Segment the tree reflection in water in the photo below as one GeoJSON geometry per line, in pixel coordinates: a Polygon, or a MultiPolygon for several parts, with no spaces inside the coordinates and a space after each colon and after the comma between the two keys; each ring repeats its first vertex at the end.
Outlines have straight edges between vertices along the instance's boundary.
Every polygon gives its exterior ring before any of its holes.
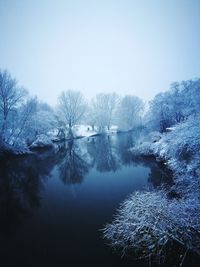
{"type": "Polygon", "coordinates": [[[95,169],[100,172],[115,172],[127,165],[134,165],[132,166],[142,165],[150,168],[149,181],[153,186],[159,186],[163,180],[168,183],[169,173],[161,166],[156,163],[155,160],[138,158],[134,158],[128,149],[134,145],[136,137],[135,133],[131,134],[107,135],[62,143],[57,146],[57,149],[53,149],[47,152],[41,152],[31,155],[1,158],[0,161],[0,223],[0,232],[5,234],[14,232],[19,225],[28,217],[32,215],[34,209],[39,207],[41,202],[41,191],[44,187],[45,181],[51,177],[52,170],[56,165],[59,172],[59,176],[64,184],[73,184],[83,182],[84,178],[91,168],[95,169]]]}
{"type": "Polygon", "coordinates": [[[0,230],[4,233],[11,232],[15,230],[14,228],[26,217],[30,216],[32,209],[39,206],[40,200],[39,194],[41,186],[40,174],[38,168],[34,168],[36,163],[34,157],[29,157],[29,159],[23,158],[19,161],[18,159],[14,158],[1,159],[0,164],[1,173],[0,178],[0,218],[1,216],[0,225],[1,225],[0,230]]]}
{"type": "Polygon", "coordinates": [[[134,163],[132,154],[129,149],[135,146],[140,138],[140,137],[142,134],[142,132],[138,130],[137,130],[126,133],[119,133],[116,139],[117,145],[117,152],[123,165],[131,165],[134,163]]]}
{"type": "Polygon", "coordinates": [[[0,178],[0,230],[1,234],[8,234],[14,232],[19,225],[27,218],[31,216],[34,209],[39,207],[41,199],[40,193],[44,186],[45,181],[49,178],[52,169],[54,165],[60,161],[60,157],[56,155],[54,150],[50,151],[37,154],[28,155],[24,156],[10,157],[6,157],[0,158],[0,171],[1,169],[0,178]]]}
{"type": "Polygon", "coordinates": [[[65,151],[65,155],[62,161],[59,165],[59,172],[60,178],[63,182],[65,184],[70,184],[81,183],[83,180],[85,175],[88,173],[89,169],[89,165],[86,159],[85,161],[85,158],[87,158],[81,146],[80,146],[72,140],[66,143],[67,147],[65,151]]]}
{"type": "Polygon", "coordinates": [[[93,138],[89,141],[87,146],[87,150],[90,156],[92,157],[93,161],[93,165],[96,169],[97,170],[101,172],[107,172],[111,171],[115,172],[116,171],[121,167],[118,156],[117,157],[117,152],[114,145],[115,143],[113,140],[112,136],[103,135],[103,136],[95,138],[93,138]]]}

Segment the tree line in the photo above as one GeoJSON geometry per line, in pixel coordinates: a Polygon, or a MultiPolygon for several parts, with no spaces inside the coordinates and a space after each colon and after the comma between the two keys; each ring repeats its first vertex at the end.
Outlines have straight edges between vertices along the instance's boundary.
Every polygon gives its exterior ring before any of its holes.
{"type": "Polygon", "coordinates": [[[3,142],[13,146],[28,145],[35,139],[38,134],[47,134],[49,131],[57,129],[58,134],[65,136],[66,132],[73,134],[74,126],[81,124],[90,125],[91,129],[101,133],[110,130],[112,125],[116,125],[119,130],[131,130],[139,126],[145,127],[162,132],[164,132],[170,127],[187,119],[189,116],[198,114],[200,110],[200,79],[186,81],[173,83],[168,91],[158,94],[149,104],[148,108],[145,112],[145,104],[139,97],[132,95],[120,96],[115,93],[102,93],[98,94],[89,102],[85,99],[81,92],[72,90],[63,91],[58,98],[57,108],[53,108],[46,103],[40,101],[35,97],[31,97],[28,92],[23,87],[19,86],[17,80],[13,78],[7,70],[0,70],[0,137],[1,143],[3,142]]]}

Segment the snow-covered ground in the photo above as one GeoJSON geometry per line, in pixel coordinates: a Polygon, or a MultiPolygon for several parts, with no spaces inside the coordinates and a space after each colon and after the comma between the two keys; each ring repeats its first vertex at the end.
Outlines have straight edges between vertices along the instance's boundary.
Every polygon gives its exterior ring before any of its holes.
{"type": "MultiPolygon", "coordinates": [[[[56,142],[61,140],[61,139],[58,135],[59,130],[55,128],[55,129],[50,130],[45,134],[41,134],[37,135],[34,141],[32,141],[31,145],[27,146],[25,139],[22,138],[15,143],[15,146],[12,146],[12,140],[11,138],[10,144],[3,144],[3,142],[0,146],[0,153],[3,153],[3,151],[6,151],[6,153],[16,154],[20,154],[29,153],[29,148],[31,149],[42,148],[46,148],[53,147],[53,142],[56,142]]],[[[93,136],[99,134],[99,133],[96,129],[92,131],[92,127],[89,125],[77,125],[73,127],[73,136],[69,137],[72,138],[88,137],[93,136]]],[[[112,126],[109,131],[108,129],[103,132],[107,134],[112,134],[117,132],[118,128],[117,126],[112,126]]],[[[65,131],[65,138],[68,139],[67,135],[67,131],[65,131]]]]}
{"type": "Polygon", "coordinates": [[[165,245],[171,241],[177,242],[187,250],[193,250],[200,254],[200,181],[200,117],[192,117],[185,122],[177,125],[164,134],[153,132],[140,141],[138,145],[130,150],[136,155],[155,155],[157,159],[163,160],[174,173],[174,184],[172,188],[179,197],[171,198],[168,197],[168,192],[162,189],[155,190],[154,192],[136,192],[125,201],[121,206],[113,222],[107,225],[104,230],[104,237],[109,240],[112,247],[121,249],[122,254],[134,249],[141,257],[155,256],[162,257],[165,245]]]}
{"type": "MultiPolygon", "coordinates": [[[[90,125],[76,125],[73,130],[75,135],[75,136],[80,137],[89,137],[95,135],[100,133],[95,129],[94,131],[90,125]]],[[[109,134],[116,133],[118,129],[118,127],[114,125],[113,126],[112,125],[108,131],[106,128],[105,133],[109,134]]]]}
{"type": "Polygon", "coordinates": [[[92,127],[88,125],[76,125],[73,130],[75,135],[75,136],[80,137],[87,137],[97,134],[97,131],[92,130],[92,127]]]}
{"type": "Polygon", "coordinates": [[[137,146],[132,148],[131,150],[133,154],[150,155],[155,155],[159,159],[163,160],[177,175],[184,174],[200,176],[199,165],[200,167],[200,120],[199,116],[194,118],[191,118],[185,122],[179,124],[172,128],[169,133],[162,134],[155,132],[151,133],[137,146]]]}

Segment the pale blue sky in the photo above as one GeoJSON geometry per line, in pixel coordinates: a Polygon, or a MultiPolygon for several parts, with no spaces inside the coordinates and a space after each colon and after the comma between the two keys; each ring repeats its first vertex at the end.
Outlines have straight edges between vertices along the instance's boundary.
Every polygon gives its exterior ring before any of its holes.
{"type": "Polygon", "coordinates": [[[6,68],[18,79],[19,83],[28,89],[32,95],[37,94],[39,98],[55,105],[60,91],[68,89],[78,89],[88,98],[100,92],[114,92],[124,94],[134,94],[148,101],[157,93],[168,89],[171,82],[178,80],[200,77],[200,0],[153,0],[145,1],[139,0],[135,1],[121,0],[110,1],[98,0],[89,1],[73,0],[69,1],[65,0],[0,0],[0,23],[1,27],[0,42],[0,68],[6,68]]]}

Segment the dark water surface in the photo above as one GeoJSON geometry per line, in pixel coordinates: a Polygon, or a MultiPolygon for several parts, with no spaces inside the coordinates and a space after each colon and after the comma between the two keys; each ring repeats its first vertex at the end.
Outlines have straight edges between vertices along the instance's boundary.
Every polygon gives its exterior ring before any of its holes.
{"type": "Polygon", "coordinates": [[[120,203],[131,193],[135,190],[142,190],[148,187],[158,186],[167,176],[164,170],[153,160],[135,160],[127,149],[133,146],[139,135],[135,134],[126,134],[85,138],[59,145],[55,150],[43,151],[28,156],[12,157],[1,159],[0,168],[0,266],[4,267],[29,266],[113,266],[149,266],[142,262],[134,262],[128,258],[121,259],[119,255],[113,253],[102,238],[101,230],[106,223],[111,221],[120,203]]]}

